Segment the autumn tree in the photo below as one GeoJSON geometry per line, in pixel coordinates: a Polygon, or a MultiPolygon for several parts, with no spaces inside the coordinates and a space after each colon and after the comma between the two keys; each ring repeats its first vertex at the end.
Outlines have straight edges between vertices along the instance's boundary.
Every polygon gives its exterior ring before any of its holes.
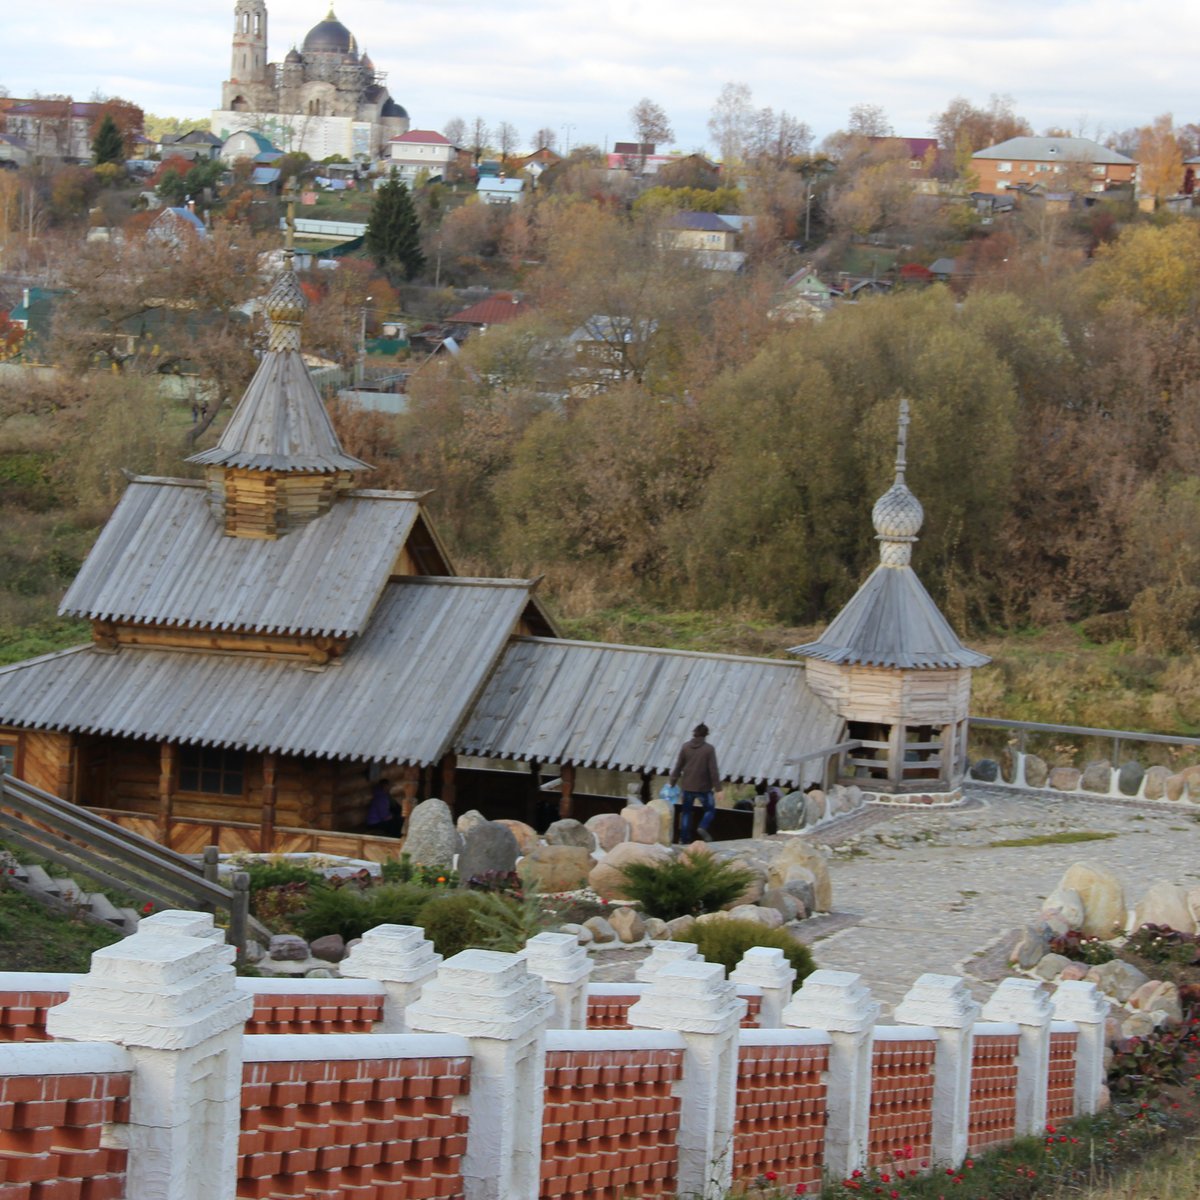
{"type": "Polygon", "coordinates": [[[747,84],[739,82],[728,82],[722,87],[708,119],[708,132],[718,147],[721,162],[728,167],[736,166],[744,157],[746,145],[751,135],[754,114],[751,89],[747,84]]]}
{"type": "Polygon", "coordinates": [[[870,138],[894,136],[894,130],[884,109],[878,105],[866,103],[860,103],[853,106],[850,111],[847,132],[856,136],[870,138]]]}
{"type": "Polygon", "coordinates": [[[556,150],[557,138],[554,128],[543,127],[535,130],[530,142],[531,149],[535,152],[540,149],[556,150]]]}
{"type": "Polygon", "coordinates": [[[674,132],[664,109],[648,97],[643,97],[630,110],[630,120],[635,132],[638,147],[639,173],[643,170],[648,147],[671,142],[674,137],[674,132]]]}
{"type": "Polygon", "coordinates": [[[953,153],[956,170],[962,175],[969,171],[971,156],[980,150],[1018,136],[1028,136],[1034,132],[1029,122],[1015,113],[1013,96],[993,93],[986,108],[977,106],[962,96],[954,97],[944,111],[931,117],[931,125],[941,148],[953,153]]]}
{"type": "Polygon", "coordinates": [[[420,240],[420,225],[407,187],[393,166],[387,180],[376,189],[364,241],[364,247],[376,263],[385,269],[402,271],[406,278],[411,279],[421,271],[425,261],[420,240]]]}
{"type": "Polygon", "coordinates": [[[515,126],[507,121],[503,121],[496,127],[495,134],[496,144],[502,159],[506,160],[513,155],[520,143],[519,135],[515,126]]]}
{"type": "Polygon", "coordinates": [[[1175,131],[1172,113],[1159,115],[1151,124],[1139,129],[1135,157],[1139,165],[1141,194],[1153,196],[1156,205],[1181,191],[1184,177],[1183,153],[1175,131]]]}
{"type": "Polygon", "coordinates": [[[477,166],[488,149],[491,131],[482,117],[476,116],[471,122],[465,133],[467,140],[466,144],[472,155],[473,161],[477,166]]]}
{"type": "Polygon", "coordinates": [[[466,123],[461,117],[455,116],[447,121],[442,132],[450,143],[458,148],[465,145],[467,129],[466,123]]]}

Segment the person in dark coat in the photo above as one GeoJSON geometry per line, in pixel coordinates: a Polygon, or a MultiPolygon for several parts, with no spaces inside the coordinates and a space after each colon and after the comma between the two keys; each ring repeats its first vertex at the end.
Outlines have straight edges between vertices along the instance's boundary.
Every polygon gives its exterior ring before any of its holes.
{"type": "Polygon", "coordinates": [[[672,785],[680,783],[682,790],[680,825],[680,842],[687,845],[691,840],[693,805],[700,800],[704,809],[696,832],[702,840],[712,841],[708,831],[715,816],[716,805],[715,794],[720,784],[720,775],[715,748],[707,742],[708,727],[701,722],[693,731],[693,736],[680,750],[670,781],[672,785]]]}

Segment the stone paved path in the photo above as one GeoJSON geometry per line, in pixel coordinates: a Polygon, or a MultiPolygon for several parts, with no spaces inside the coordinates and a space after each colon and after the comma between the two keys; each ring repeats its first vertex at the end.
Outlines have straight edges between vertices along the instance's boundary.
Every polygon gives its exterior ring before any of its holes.
{"type": "MultiPolygon", "coordinates": [[[[859,972],[885,1006],[885,1015],[923,971],[965,975],[982,1000],[1004,973],[1004,954],[1012,932],[1031,919],[1068,866],[1082,859],[1094,859],[1111,868],[1124,883],[1131,908],[1152,883],[1164,879],[1187,886],[1200,881],[1200,809],[1188,805],[1164,806],[975,787],[966,805],[958,809],[888,809],[876,806],[825,832],[818,838],[835,849],[830,865],[835,913],[800,926],[819,966],[859,972]],[[1015,848],[994,848],[989,843],[1067,831],[1115,833],[1109,840],[1015,848]]],[[[616,951],[597,956],[598,979],[630,980],[642,953],[616,951]]]]}

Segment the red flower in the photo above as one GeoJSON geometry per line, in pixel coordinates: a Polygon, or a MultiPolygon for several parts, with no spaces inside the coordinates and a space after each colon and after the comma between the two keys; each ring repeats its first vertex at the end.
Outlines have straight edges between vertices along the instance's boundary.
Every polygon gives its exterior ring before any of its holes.
{"type": "Polygon", "coordinates": [[[1045,1128],[1047,1133],[1052,1134],[1056,1133],[1057,1131],[1054,1125],[1047,1123],[1045,1128]]]}
{"type": "Polygon", "coordinates": [[[900,1193],[896,1190],[892,1190],[890,1193],[890,1200],[898,1200],[900,1193]]]}
{"type": "Polygon", "coordinates": [[[141,911],[143,915],[148,915],[152,913],[154,909],[154,905],[153,902],[148,902],[143,905],[141,911]]]}
{"type": "Polygon", "coordinates": [[[861,1169],[854,1169],[851,1174],[851,1178],[856,1179],[860,1178],[863,1173],[861,1169]]]}
{"type": "Polygon", "coordinates": [[[777,1177],[776,1173],[772,1171],[767,1171],[769,1172],[765,1172],[765,1179],[771,1182],[775,1181],[777,1177]]]}
{"type": "Polygon", "coordinates": [[[889,1183],[891,1180],[890,1176],[886,1173],[881,1173],[879,1177],[882,1183],[889,1183]]]}

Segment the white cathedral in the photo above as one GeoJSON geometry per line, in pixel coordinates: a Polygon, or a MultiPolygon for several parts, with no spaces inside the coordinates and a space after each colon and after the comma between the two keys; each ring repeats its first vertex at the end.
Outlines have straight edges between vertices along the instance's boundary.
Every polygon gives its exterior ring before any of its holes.
{"type": "Polygon", "coordinates": [[[293,46],[282,63],[267,62],[267,10],[265,0],[236,0],[230,78],[223,84],[221,107],[212,113],[211,130],[223,139],[242,129],[263,133],[282,151],[304,151],[317,160],[336,154],[352,160],[375,160],[384,154],[388,140],[409,130],[408,112],[393,100],[385,85],[386,74],[377,71],[365,51],[360,52],[355,36],[337,20],[333,10],[307,33],[299,50],[293,46]]]}

